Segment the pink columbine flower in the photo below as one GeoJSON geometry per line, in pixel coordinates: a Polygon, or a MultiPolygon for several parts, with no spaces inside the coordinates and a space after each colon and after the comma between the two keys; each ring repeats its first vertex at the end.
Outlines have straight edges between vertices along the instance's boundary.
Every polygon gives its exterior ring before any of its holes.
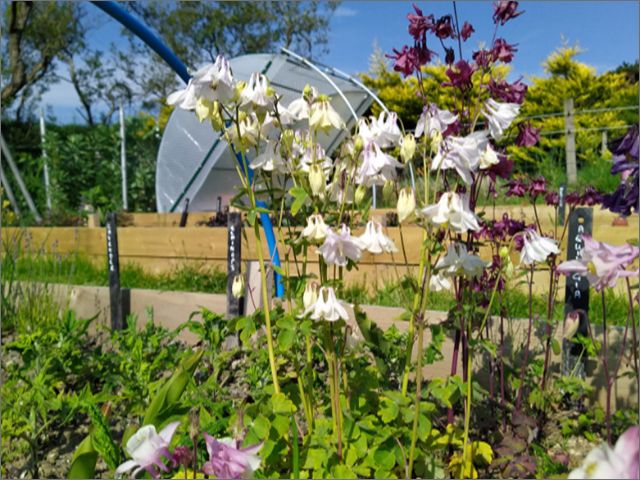
{"type": "Polygon", "coordinates": [[[557,266],[557,272],[567,275],[576,273],[582,276],[586,276],[590,284],[597,291],[601,291],[606,287],[614,287],[619,278],[637,276],[638,270],[633,271],[625,269],[639,256],[640,249],[631,245],[615,246],[594,240],[591,236],[583,235],[584,246],[582,259],[566,261],[557,266]]]}
{"type": "Polygon", "coordinates": [[[247,448],[239,448],[239,441],[228,438],[217,440],[204,432],[204,436],[209,457],[209,461],[203,465],[203,472],[207,475],[214,475],[219,479],[240,479],[246,477],[260,467],[261,459],[257,454],[261,448],[262,444],[255,445],[247,448]]]}
{"type": "Polygon", "coordinates": [[[347,226],[343,224],[339,233],[335,233],[331,228],[327,227],[326,238],[323,244],[319,249],[326,263],[344,267],[347,265],[347,259],[357,262],[360,258],[362,253],[358,240],[351,236],[350,230],[347,226]]]}
{"type": "Polygon", "coordinates": [[[568,479],[638,479],[640,472],[639,464],[640,452],[640,426],[633,426],[620,436],[613,450],[609,445],[604,444],[594,449],[588,454],[583,463],[579,468],[575,469],[569,474],[568,479]]]}
{"type": "Polygon", "coordinates": [[[158,434],[154,425],[146,425],[140,428],[127,442],[125,450],[130,455],[132,459],[124,462],[117,468],[115,474],[120,475],[129,471],[133,468],[137,467],[132,474],[133,477],[143,469],[147,471],[153,478],[158,478],[159,474],[158,469],[168,473],[170,470],[163,461],[163,456],[175,464],[173,456],[168,448],[172,438],[180,422],[173,422],[166,425],[158,434]]]}

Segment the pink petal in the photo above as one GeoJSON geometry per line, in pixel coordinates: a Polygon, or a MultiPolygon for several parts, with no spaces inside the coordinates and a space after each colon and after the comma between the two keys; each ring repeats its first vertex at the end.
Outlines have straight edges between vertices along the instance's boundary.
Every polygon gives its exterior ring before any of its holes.
{"type": "Polygon", "coordinates": [[[159,436],[166,442],[167,446],[169,445],[174,434],[180,424],[179,420],[175,422],[172,422],[168,424],[159,432],[159,436]]]}

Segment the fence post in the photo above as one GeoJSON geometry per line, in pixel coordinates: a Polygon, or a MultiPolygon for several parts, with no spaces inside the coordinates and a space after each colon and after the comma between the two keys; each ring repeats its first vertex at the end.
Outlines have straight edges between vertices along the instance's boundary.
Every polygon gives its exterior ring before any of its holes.
{"type": "Polygon", "coordinates": [[[564,100],[565,145],[566,157],[566,168],[567,180],[569,185],[575,185],[577,181],[576,151],[575,142],[574,108],[574,103],[572,97],[564,100]]]}
{"type": "Polygon", "coordinates": [[[242,221],[241,214],[238,210],[230,209],[228,216],[228,221],[227,225],[228,229],[227,275],[227,317],[232,318],[242,315],[243,311],[244,297],[240,298],[233,297],[232,289],[234,280],[236,275],[240,274],[241,260],[241,249],[242,221]]]}
{"type": "Polygon", "coordinates": [[[607,144],[608,142],[608,134],[606,130],[602,130],[601,145],[601,156],[604,158],[608,150],[607,144]]]}
{"type": "Polygon", "coordinates": [[[119,262],[119,255],[117,233],[117,218],[115,213],[108,213],[106,220],[106,232],[107,252],[109,275],[110,308],[111,316],[111,329],[116,330],[124,328],[124,320],[129,313],[130,309],[130,294],[129,289],[121,289],[120,281],[119,262]]]}
{"type": "MultiPolygon", "coordinates": [[[[577,335],[589,336],[588,316],[589,300],[589,283],[586,277],[575,273],[566,278],[564,317],[567,323],[567,315],[572,312],[578,312],[579,320],[577,330],[573,338],[577,335]]],[[[592,233],[593,208],[576,208],[569,216],[567,243],[567,260],[579,260],[583,255],[584,244],[583,235],[592,233]]],[[[583,346],[570,339],[563,339],[562,374],[567,375],[575,375],[581,378],[585,377],[585,366],[586,360],[583,346]]]]}

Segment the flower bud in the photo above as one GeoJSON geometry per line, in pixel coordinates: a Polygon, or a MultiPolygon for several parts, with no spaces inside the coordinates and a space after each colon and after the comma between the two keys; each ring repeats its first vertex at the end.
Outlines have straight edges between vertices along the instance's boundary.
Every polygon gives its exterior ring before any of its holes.
{"type": "Polygon", "coordinates": [[[397,205],[398,221],[401,223],[411,217],[414,213],[416,206],[416,202],[414,193],[411,188],[408,187],[401,190],[400,189],[397,205]]]}
{"type": "Polygon", "coordinates": [[[307,101],[310,100],[313,94],[313,90],[312,87],[308,84],[306,84],[303,90],[303,99],[304,97],[307,101]]]}
{"type": "Polygon", "coordinates": [[[232,286],[232,293],[233,297],[237,299],[241,298],[244,294],[245,288],[245,283],[244,278],[242,274],[237,274],[234,278],[232,286]]]}
{"type": "Polygon", "coordinates": [[[305,310],[309,308],[317,302],[318,296],[318,284],[314,282],[310,282],[306,284],[305,289],[303,296],[303,303],[305,310]]]}
{"type": "Polygon", "coordinates": [[[213,112],[214,108],[214,102],[204,97],[199,97],[196,103],[195,112],[197,117],[201,123],[207,118],[211,116],[213,112]]]}
{"type": "Polygon", "coordinates": [[[356,206],[361,206],[363,201],[364,201],[368,188],[364,185],[360,184],[357,188],[354,195],[354,199],[356,206]]]}
{"type": "Polygon", "coordinates": [[[383,199],[387,202],[392,202],[395,198],[395,182],[392,180],[387,180],[384,185],[382,191],[383,195],[383,199]]]}
{"type": "Polygon", "coordinates": [[[295,133],[292,129],[287,129],[283,131],[281,143],[286,147],[286,149],[290,151],[293,147],[293,143],[295,139],[295,133]]]}
{"type": "Polygon", "coordinates": [[[318,196],[325,193],[326,186],[326,181],[324,173],[322,167],[318,164],[312,164],[309,168],[309,182],[311,190],[314,196],[318,196]]]}
{"type": "Polygon", "coordinates": [[[245,111],[240,110],[238,113],[238,121],[241,122],[242,122],[247,119],[248,115],[245,111]]]}
{"type": "Polygon", "coordinates": [[[225,126],[224,124],[224,120],[221,114],[220,109],[220,105],[218,101],[214,101],[213,111],[211,115],[211,120],[212,126],[214,130],[219,131],[223,130],[225,126]]]}
{"type": "Polygon", "coordinates": [[[415,138],[413,134],[409,133],[402,138],[401,143],[400,154],[401,158],[404,163],[408,163],[413,157],[415,153],[416,149],[416,142],[415,138]]]}
{"type": "Polygon", "coordinates": [[[364,147],[364,143],[361,137],[357,136],[355,139],[354,144],[354,150],[353,155],[354,157],[358,157],[358,156],[363,149],[364,147]]]}
{"type": "Polygon", "coordinates": [[[509,250],[507,246],[502,246],[499,251],[499,256],[503,259],[508,258],[509,256],[509,250]]]}

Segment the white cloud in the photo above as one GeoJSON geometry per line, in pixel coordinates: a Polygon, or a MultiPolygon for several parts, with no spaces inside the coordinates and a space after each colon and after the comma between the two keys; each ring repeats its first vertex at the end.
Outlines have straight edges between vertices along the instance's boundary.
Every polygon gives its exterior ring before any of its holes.
{"type": "Polygon", "coordinates": [[[352,17],[357,15],[358,14],[357,10],[348,7],[342,6],[340,6],[335,10],[334,15],[337,17],[352,17]]]}

